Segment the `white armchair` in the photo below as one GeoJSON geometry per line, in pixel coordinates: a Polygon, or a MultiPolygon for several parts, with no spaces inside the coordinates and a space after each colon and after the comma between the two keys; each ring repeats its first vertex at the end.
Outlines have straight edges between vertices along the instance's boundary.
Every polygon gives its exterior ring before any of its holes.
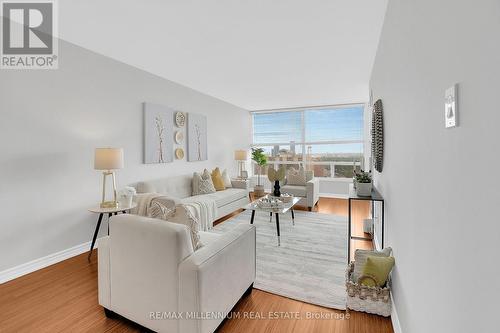
{"type": "Polygon", "coordinates": [[[201,231],[200,235],[204,246],[197,251],[193,251],[189,231],[186,226],[150,218],[126,214],[112,217],[110,225],[110,235],[99,240],[98,259],[99,304],[105,308],[106,315],[111,316],[116,313],[145,327],[158,332],[206,333],[215,331],[224,318],[243,295],[250,292],[255,278],[255,227],[251,225],[239,225],[232,230],[221,235],[201,231]],[[208,319],[202,318],[205,314],[211,314],[208,319]],[[183,317],[171,317],[177,314],[183,317]]]}
{"type": "Polygon", "coordinates": [[[316,179],[311,171],[306,171],[306,177],[307,181],[305,186],[301,185],[287,185],[281,186],[281,192],[285,192],[301,198],[297,205],[307,206],[310,212],[319,200],[319,181],[317,177],[316,179]]]}

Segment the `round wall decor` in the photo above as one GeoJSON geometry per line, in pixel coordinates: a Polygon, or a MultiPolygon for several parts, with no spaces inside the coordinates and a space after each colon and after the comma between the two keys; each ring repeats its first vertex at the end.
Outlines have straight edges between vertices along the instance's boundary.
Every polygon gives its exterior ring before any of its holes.
{"type": "Polygon", "coordinates": [[[177,144],[181,144],[182,143],[184,139],[184,135],[182,131],[178,130],[180,131],[176,131],[174,139],[177,144]]]}
{"type": "Polygon", "coordinates": [[[383,131],[383,107],[382,102],[379,98],[375,103],[373,107],[372,118],[372,156],[374,168],[379,172],[382,172],[383,166],[383,154],[384,146],[383,142],[384,138],[383,131]]]}
{"type": "Polygon", "coordinates": [[[177,148],[175,151],[176,160],[177,159],[183,159],[184,157],[184,150],[181,148],[177,148]]]}
{"type": "Polygon", "coordinates": [[[175,115],[175,122],[178,128],[179,127],[183,127],[185,124],[185,122],[186,118],[184,113],[180,112],[176,112],[175,115]]]}

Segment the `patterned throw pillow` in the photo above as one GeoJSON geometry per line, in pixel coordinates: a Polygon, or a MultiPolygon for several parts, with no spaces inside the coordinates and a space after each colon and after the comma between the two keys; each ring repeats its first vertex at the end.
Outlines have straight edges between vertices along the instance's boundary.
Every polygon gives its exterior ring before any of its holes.
{"type": "Polygon", "coordinates": [[[296,170],[292,168],[288,171],[287,180],[287,185],[292,185],[305,186],[306,184],[306,176],[305,171],[303,167],[300,167],[300,169],[296,170]]]}
{"type": "Polygon", "coordinates": [[[192,195],[194,196],[198,195],[203,194],[215,193],[216,191],[210,174],[206,168],[202,174],[200,174],[196,172],[193,174],[192,185],[192,195]]]}
{"type": "Polygon", "coordinates": [[[225,186],[221,173],[219,168],[217,166],[212,172],[211,177],[213,182],[214,188],[215,186],[216,191],[221,191],[226,189],[225,186]]]}
{"type": "Polygon", "coordinates": [[[199,183],[199,194],[207,194],[214,193],[217,191],[216,190],[213,183],[211,175],[208,171],[209,170],[205,169],[201,177],[201,179],[199,183]]]}
{"type": "Polygon", "coordinates": [[[199,231],[199,222],[184,205],[180,204],[176,205],[174,208],[170,208],[164,205],[159,201],[152,201],[149,213],[149,217],[154,218],[161,219],[173,223],[181,224],[185,225],[189,228],[192,244],[192,246],[195,251],[203,246],[200,240],[199,231]]]}

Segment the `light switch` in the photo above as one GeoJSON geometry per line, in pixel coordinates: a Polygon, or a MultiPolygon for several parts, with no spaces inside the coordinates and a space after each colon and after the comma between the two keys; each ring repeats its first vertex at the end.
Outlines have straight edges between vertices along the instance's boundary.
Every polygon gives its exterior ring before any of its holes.
{"type": "Polygon", "coordinates": [[[449,88],[445,90],[445,127],[448,128],[452,127],[456,127],[458,124],[457,120],[458,120],[457,114],[458,110],[458,104],[457,95],[458,85],[456,84],[449,88]]]}

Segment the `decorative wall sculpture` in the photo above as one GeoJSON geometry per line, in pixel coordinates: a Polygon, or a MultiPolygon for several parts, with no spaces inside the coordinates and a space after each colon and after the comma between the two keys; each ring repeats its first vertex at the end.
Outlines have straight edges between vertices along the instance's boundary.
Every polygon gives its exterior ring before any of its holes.
{"type": "Polygon", "coordinates": [[[384,132],[383,123],[383,107],[382,102],[379,98],[375,103],[373,107],[372,118],[372,156],[374,168],[379,172],[382,172],[383,168],[384,138],[383,130],[384,132]]]}

